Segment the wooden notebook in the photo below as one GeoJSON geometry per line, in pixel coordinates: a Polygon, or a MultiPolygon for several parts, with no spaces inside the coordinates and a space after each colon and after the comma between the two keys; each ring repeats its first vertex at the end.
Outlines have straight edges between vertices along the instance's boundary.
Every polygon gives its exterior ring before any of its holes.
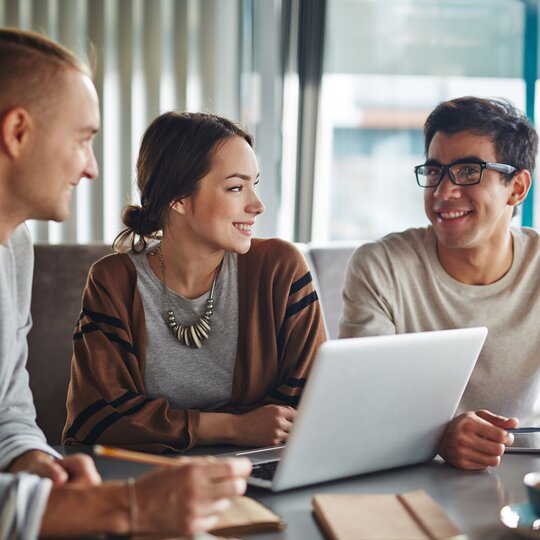
{"type": "Polygon", "coordinates": [[[442,509],[424,490],[399,494],[323,494],[315,495],[312,500],[314,513],[326,537],[330,540],[419,540],[466,539],[465,535],[451,522],[442,509]]]}

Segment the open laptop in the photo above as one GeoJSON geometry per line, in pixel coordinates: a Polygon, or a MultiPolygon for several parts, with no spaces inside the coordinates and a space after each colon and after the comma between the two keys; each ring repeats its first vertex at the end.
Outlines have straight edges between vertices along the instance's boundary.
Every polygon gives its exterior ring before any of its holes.
{"type": "Polygon", "coordinates": [[[406,334],[326,341],[320,346],[304,391],[293,427],[285,446],[243,451],[234,454],[251,458],[253,470],[249,484],[278,491],[329,480],[427,461],[434,458],[447,423],[452,419],[486,337],[487,328],[471,328],[406,334]]]}

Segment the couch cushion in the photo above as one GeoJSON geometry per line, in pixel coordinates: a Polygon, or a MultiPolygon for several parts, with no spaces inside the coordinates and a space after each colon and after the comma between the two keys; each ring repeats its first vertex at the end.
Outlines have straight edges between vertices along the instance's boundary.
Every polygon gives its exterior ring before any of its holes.
{"type": "Polygon", "coordinates": [[[31,311],[33,319],[33,326],[28,338],[29,349],[28,366],[30,381],[36,407],[38,424],[44,432],[50,444],[60,444],[62,431],[66,417],[66,399],[72,352],[72,336],[80,312],[81,298],[89,268],[94,261],[111,252],[110,246],[100,245],[77,246],[63,245],[35,245],[35,264],[31,311]]]}
{"type": "Polygon", "coordinates": [[[353,244],[347,244],[309,245],[309,257],[308,262],[316,275],[316,285],[319,295],[329,339],[337,339],[339,330],[339,320],[343,307],[342,292],[347,264],[358,243],[353,244]]]}

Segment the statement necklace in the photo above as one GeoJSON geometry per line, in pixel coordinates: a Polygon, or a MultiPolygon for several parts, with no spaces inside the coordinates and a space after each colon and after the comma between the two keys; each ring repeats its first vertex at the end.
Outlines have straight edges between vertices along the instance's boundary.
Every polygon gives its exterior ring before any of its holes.
{"type": "Polygon", "coordinates": [[[210,320],[214,311],[214,296],[215,286],[223,261],[221,262],[216,270],[208,298],[206,302],[206,308],[202,317],[195,323],[187,326],[177,322],[173,311],[171,308],[170,300],[165,280],[163,257],[160,243],[158,249],[158,253],[161,272],[164,291],[166,297],[168,309],[167,316],[169,326],[177,338],[183,345],[193,348],[201,348],[203,341],[208,338],[211,329],[210,320]]]}

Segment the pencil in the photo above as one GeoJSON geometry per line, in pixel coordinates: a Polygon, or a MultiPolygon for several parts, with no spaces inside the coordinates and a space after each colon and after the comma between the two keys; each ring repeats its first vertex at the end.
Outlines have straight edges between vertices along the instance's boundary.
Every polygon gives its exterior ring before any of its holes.
{"type": "Polygon", "coordinates": [[[180,458],[148,454],[140,452],[111,447],[99,445],[94,445],[93,452],[97,455],[130,461],[152,465],[173,466],[179,466],[185,464],[186,459],[180,458]]]}
{"type": "Polygon", "coordinates": [[[516,434],[525,433],[533,433],[540,432],[540,427],[523,427],[521,428],[512,428],[507,430],[508,432],[516,434]]]}

